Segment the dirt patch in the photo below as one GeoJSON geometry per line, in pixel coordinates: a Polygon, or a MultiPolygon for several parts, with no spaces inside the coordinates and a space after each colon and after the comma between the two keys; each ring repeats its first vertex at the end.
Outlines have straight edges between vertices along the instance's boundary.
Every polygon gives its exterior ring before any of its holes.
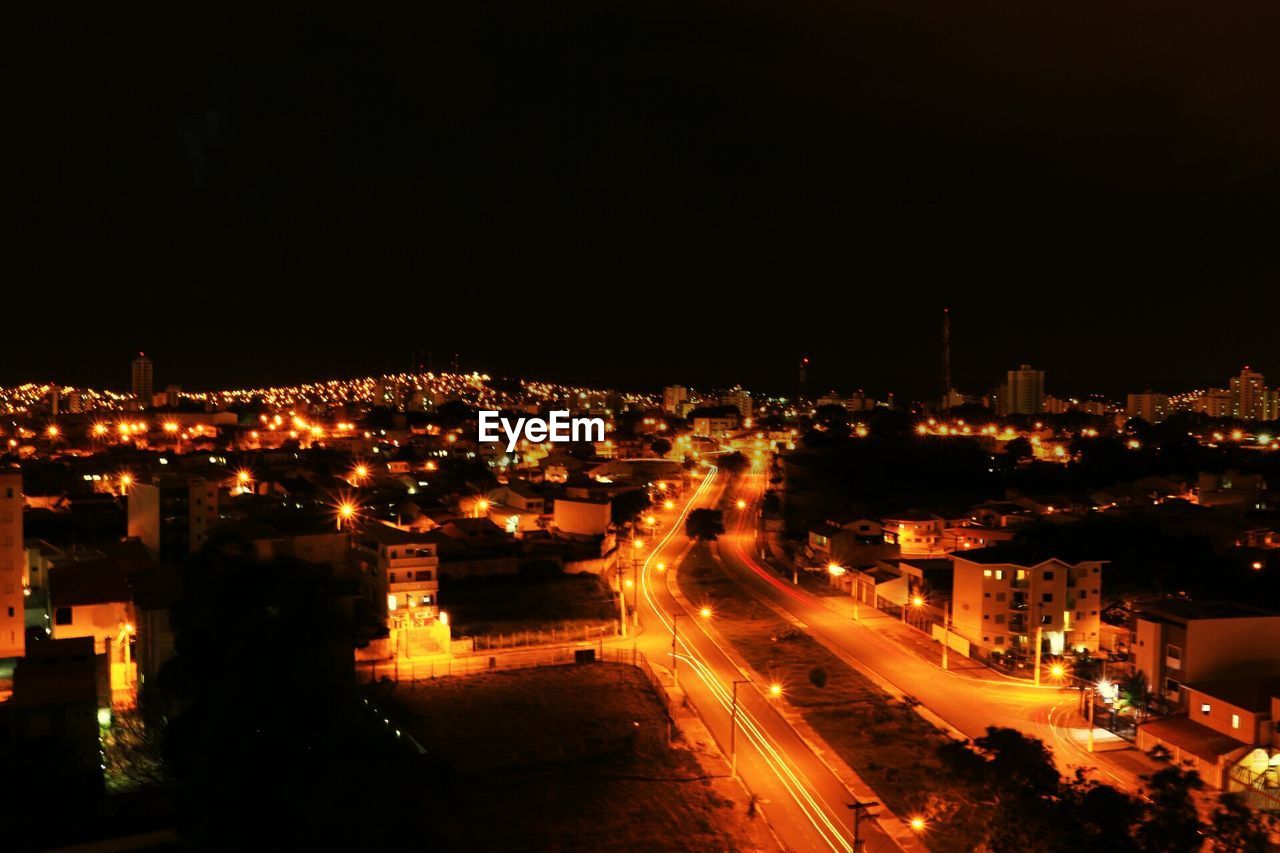
{"type": "Polygon", "coordinates": [[[690,750],[667,742],[667,719],[656,692],[638,669],[625,665],[595,664],[507,672],[399,686],[386,702],[398,722],[432,754],[444,781],[438,802],[431,804],[428,837],[437,850],[759,850],[762,827],[746,817],[746,801],[735,802],[725,780],[711,778],[690,750]]]}

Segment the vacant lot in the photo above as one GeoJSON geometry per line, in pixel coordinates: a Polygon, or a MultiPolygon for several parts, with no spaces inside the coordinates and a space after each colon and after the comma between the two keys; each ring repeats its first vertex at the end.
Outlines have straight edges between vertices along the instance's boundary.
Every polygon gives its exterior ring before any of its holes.
{"type": "Polygon", "coordinates": [[[556,572],[543,574],[486,577],[444,581],[441,591],[442,608],[450,614],[455,636],[470,636],[558,628],[576,628],[606,624],[618,618],[617,599],[597,576],[589,574],[567,574],[556,572]]]}
{"type": "Polygon", "coordinates": [[[787,701],[806,721],[875,791],[899,817],[926,816],[929,821],[928,847],[936,851],[968,850],[980,831],[970,823],[975,813],[961,804],[978,798],[948,778],[935,754],[937,749],[947,738],[903,703],[889,697],[874,684],[749,595],[699,548],[683,566],[678,579],[682,591],[692,601],[711,601],[716,612],[715,627],[760,674],[785,685],[787,701]],[[810,681],[813,669],[822,668],[828,680],[820,689],[810,681]]]}
{"type": "Polygon", "coordinates": [[[708,779],[692,752],[667,744],[667,720],[658,697],[639,670],[625,665],[589,664],[447,679],[397,688],[390,702],[398,721],[434,755],[447,780],[440,801],[429,805],[424,815],[405,818],[424,821],[425,836],[436,850],[757,850],[770,839],[761,821],[747,819],[745,797],[724,779],[708,779]]]}

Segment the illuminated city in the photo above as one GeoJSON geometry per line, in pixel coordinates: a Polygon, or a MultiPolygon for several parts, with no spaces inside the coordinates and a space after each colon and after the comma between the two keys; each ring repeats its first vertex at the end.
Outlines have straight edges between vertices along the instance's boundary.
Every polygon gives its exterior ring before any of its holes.
{"type": "Polygon", "coordinates": [[[371,10],[262,20],[162,20],[143,10],[83,23],[72,12],[14,21],[6,129],[10,217],[0,374],[0,851],[292,850],[639,851],[1248,853],[1280,849],[1280,368],[1275,345],[1279,162],[1270,10],[1083,9],[732,4],[556,4],[371,10]]]}

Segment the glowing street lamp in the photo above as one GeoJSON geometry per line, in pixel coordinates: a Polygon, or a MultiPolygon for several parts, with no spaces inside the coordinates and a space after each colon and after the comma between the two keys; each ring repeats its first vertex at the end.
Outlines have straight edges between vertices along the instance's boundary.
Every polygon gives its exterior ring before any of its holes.
{"type": "Polygon", "coordinates": [[[348,500],[344,500],[337,505],[336,509],[337,529],[341,532],[344,523],[353,521],[357,514],[357,508],[354,502],[348,500]]]}
{"type": "Polygon", "coordinates": [[[842,566],[835,562],[828,563],[827,571],[833,577],[840,577],[846,573],[846,569],[842,566]]]}
{"type": "Polygon", "coordinates": [[[674,502],[670,500],[666,500],[663,505],[665,510],[673,510],[675,506],[674,502]]]}
{"type": "Polygon", "coordinates": [[[52,440],[56,440],[60,434],[60,428],[55,424],[50,424],[46,429],[46,436],[52,440]]]}
{"type": "Polygon", "coordinates": [[[127,495],[129,487],[134,483],[134,478],[132,474],[126,471],[121,473],[119,477],[119,484],[122,494],[127,495]]]}
{"type": "Polygon", "coordinates": [[[351,473],[351,480],[353,485],[358,485],[364,482],[369,476],[369,470],[367,465],[363,463],[356,464],[351,473]]]}
{"type": "Polygon", "coordinates": [[[772,698],[778,698],[782,696],[783,692],[783,686],[779,683],[775,682],[770,685],[768,689],[769,696],[772,698]]]}
{"type": "Polygon", "coordinates": [[[923,817],[919,816],[913,816],[909,822],[910,828],[917,833],[921,833],[926,829],[927,825],[923,817]]]}
{"type": "Polygon", "coordinates": [[[704,606],[700,608],[699,614],[702,618],[706,619],[710,619],[713,612],[710,606],[704,606]]]}
{"type": "Polygon", "coordinates": [[[1055,679],[1060,680],[1066,675],[1066,668],[1062,663],[1056,662],[1050,665],[1050,675],[1055,679]]]}
{"type": "Polygon", "coordinates": [[[739,499],[736,503],[737,509],[741,510],[745,509],[747,505],[745,499],[739,499]]]}
{"type": "Polygon", "coordinates": [[[162,427],[165,432],[171,435],[176,434],[179,430],[179,424],[174,421],[167,421],[163,423],[162,427]]]}
{"type": "Polygon", "coordinates": [[[666,566],[665,562],[658,562],[655,567],[658,572],[666,572],[666,566]]]}

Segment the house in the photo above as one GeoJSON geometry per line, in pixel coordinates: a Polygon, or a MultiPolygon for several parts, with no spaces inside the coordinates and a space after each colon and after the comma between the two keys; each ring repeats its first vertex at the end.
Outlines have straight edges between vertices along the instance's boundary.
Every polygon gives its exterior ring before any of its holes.
{"type": "Polygon", "coordinates": [[[1151,694],[1173,709],[1187,707],[1186,685],[1249,675],[1280,673],[1280,613],[1252,605],[1226,601],[1206,601],[1168,600],[1139,607],[1134,619],[1134,636],[1131,645],[1136,670],[1144,676],[1151,694]]]}
{"type": "Polygon", "coordinates": [[[898,555],[898,546],[886,543],[882,525],[877,520],[849,513],[838,513],[809,528],[806,552],[816,568],[825,570],[830,563],[849,569],[874,565],[878,561],[898,555]]]}
{"type": "Polygon", "coordinates": [[[1255,806],[1274,810],[1280,807],[1280,736],[1275,725],[1280,708],[1280,674],[1215,680],[1186,684],[1183,689],[1186,701],[1186,713],[1152,720],[1138,728],[1139,748],[1147,750],[1160,746],[1169,752],[1176,763],[1187,765],[1198,771],[1204,780],[1218,789],[1247,793],[1255,806]]]}
{"type": "Polygon", "coordinates": [[[442,619],[438,598],[440,561],[437,551],[438,532],[414,533],[377,521],[363,525],[352,538],[352,561],[374,595],[374,606],[384,614],[389,634],[389,651],[397,657],[413,657],[447,653],[449,648],[449,634],[446,623],[442,619]]]}
{"type": "Polygon", "coordinates": [[[734,406],[722,406],[697,409],[690,413],[693,434],[697,436],[706,437],[714,439],[724,439],[740,429],[742,425],[742,418],[740,410],[734,406]]]}
{"type": "Polygon", "coordinates": [[[883,536],[886,543],[898,546],[903,556],[927,556],[944,554],[943,535],[946,523],[942,516],[917,510],[909,510],[895,515],[887,515],[882,520],[883,536]]]}
{"type": "Polygon", "coordinates": [[[1101,580],[1104,561],[1068,562],[1047,553],[1006,545],[954,554],[952,628],[985,654],[1001,654],[1017,651],[1033,654],[1038,637],[1051,654],[1062,654],[1065,649],[1097,651],[1100,643],[1101,580]]]}
{"type": "Polygon", "coordinates": [[[137,624],[132,591],[125,562],[112,556],[98,559],[60,564],[49,570],[48,613],[51,636],[55,639],[89,638],[96,653],[104,656],[110,671],[109,685],[121,704],[131,704],[136,681],[136,664],[133,653],[137,624]]]}
{"type": "Polygon", "coordinates": [[[598,497],[572,497],[567,495],[553,499],[553,527],[557,533],[570,537],[603,537],[610,528],[612,503],[608,498],[598,497]]]}
{"type": "Polygon", "coordinates": [[[1244,474],[1238,471],[1228,471],[1222,474],[1203,472],[1199,474],[1196,493],[1198,503],[1203,507],[1232,506],[1250,509],[1262,509],[1266,507],[1266,495],[1267,485],[1261,474],[1244,474]]]}

